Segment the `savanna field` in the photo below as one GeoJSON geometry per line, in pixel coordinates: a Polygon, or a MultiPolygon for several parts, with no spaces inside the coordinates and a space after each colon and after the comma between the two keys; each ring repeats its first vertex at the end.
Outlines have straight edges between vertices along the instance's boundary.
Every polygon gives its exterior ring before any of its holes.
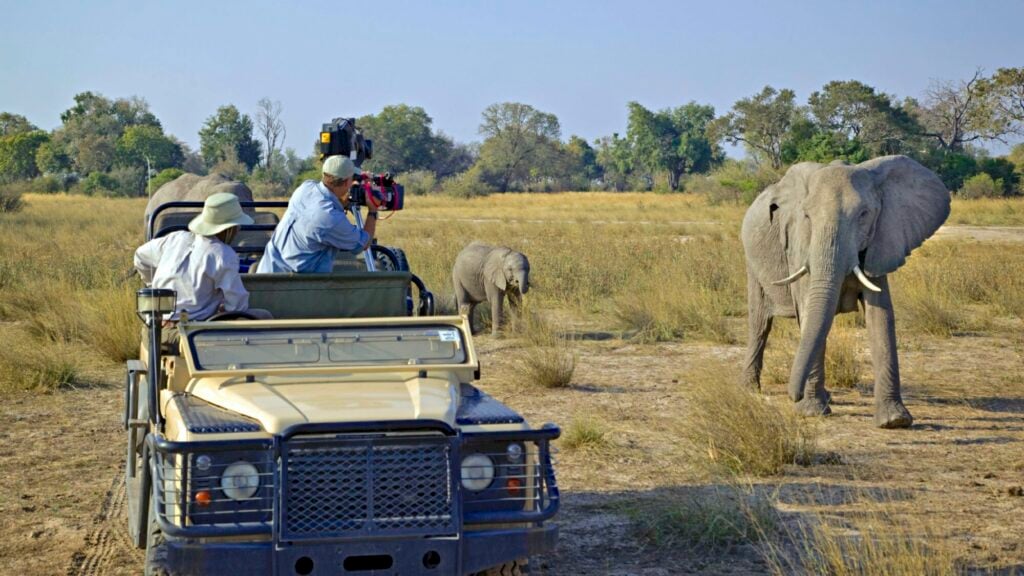
{"type": "MultiPolygon", "coordinates": [[[[916,420],[910,430],[885,431],[872,427],[871,364],[861,317],[844,314],[829,336],[827,366],[834,416],[806,420],[792,415],[784,387],[799,333],[793,320],[779,320],[770,340],[762,395],[737,386],[746,337],[746,282],[739,228],[746,207],[688,194],[497,194],[466,200],[428,196],[409,197],[405,210],[377,226],[380,241],[405,250],[414,270],[439,297],[442,311],[452,311],[450,269],[459,250],[473,239],[510,246],[530,256],[532,276],[526,317],[501,338],[478,335],[483,389],[523,412],[535,426],[550,420],[563,427],[557,465],[563,500],[559,554],[534,560],[534,572],[544,574],[1024,574],[1024,200],[955,200],[948,224],[891,277],[906,403],[916,420]]],[[[138,574],[142,556],[127,544],[122,506],[121,362],[136,355],[141,324],[134,314],[133,250],[141,243],[144,201],[53,195],[26,195],[22,211],[0,214],[0,537],[0,574],[138,574]]]]}

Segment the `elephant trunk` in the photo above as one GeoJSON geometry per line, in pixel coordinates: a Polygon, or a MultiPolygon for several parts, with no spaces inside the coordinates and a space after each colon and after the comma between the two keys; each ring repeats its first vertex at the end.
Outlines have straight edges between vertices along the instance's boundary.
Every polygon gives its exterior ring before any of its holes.
{"type": "Polygon", "coordinates": [[[809,279],[803,300],[803,308],[800,312],[801,339],[792,366],[788,387],[789,395],[794,402],[804,399],[806,381],[816,360],[822,353],[835,316],[842,286],[848,270],[843,264],[843,248],[837,228],[832,227],[813,235],[809,263],[809,279]]]}
{"type": "Polygon", "coordinates": [[[529,288],[529,280],[528,275],[526,271],[519,271],[515,273],[517,283],[520,293],[524,295],[528,292],[529,288]]]}

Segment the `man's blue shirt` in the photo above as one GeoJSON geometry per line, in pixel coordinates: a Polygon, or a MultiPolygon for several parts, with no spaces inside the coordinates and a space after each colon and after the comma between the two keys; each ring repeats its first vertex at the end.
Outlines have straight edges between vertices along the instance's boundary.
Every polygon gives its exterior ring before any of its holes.
{"type": "Polygon", "coordinates": [[[320,182],[309,180],[302,183],[294,192],[284,216],[275,229],[258,266],[257,273],[328,273],[332,271],[334,258],[338,251],[358,252],[369,242],[369,236],[350,222],[339,199],[320,182]]]}

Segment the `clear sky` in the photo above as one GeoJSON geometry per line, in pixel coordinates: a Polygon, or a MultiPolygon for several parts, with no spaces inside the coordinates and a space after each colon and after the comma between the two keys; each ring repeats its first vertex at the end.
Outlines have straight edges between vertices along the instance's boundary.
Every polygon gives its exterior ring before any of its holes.
{"type": "Polygon", "coordinates": [[[0,0],[0,110],[22,114],[45,130],[55,128],[77,92],[91,90],[112,98],[137,95],[146,99],[166,130],[196,148],[199,128],[218,106],[231,103],[250,115],[261,97],[282,101],[288,134],[286,145],[308,154],[321,124],[337,116],[359,116],[398,102],[421,106],[434,118],[434,127],[462,141],[476,140],[481,111],[492,102],[519,101],[559,116],[564,138],[574,133],[589,139],[625,130],[627,101],[636,100],[650,108],[676,106],[695,99],[725,113],[737,99],[754,94],[767,84],[794,89],[801,100],[830,80],[857,79],[896,96],[921,96],[932,79],[967,79],[979,66],[989,73],[1000,67],[1024,67],[1024,1],[772,1],[726,2],[450,1],[203,1],[91,0],[87,2],[0,0]]]}

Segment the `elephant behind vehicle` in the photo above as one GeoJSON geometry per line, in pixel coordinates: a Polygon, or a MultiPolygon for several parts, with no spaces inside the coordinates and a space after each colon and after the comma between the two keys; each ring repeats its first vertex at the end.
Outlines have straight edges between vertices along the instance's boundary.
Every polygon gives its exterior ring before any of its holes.
{"type": "MultiPolygon", "coordinates": [[[[203,202],[210,196],[217,193],[225,192],[233,194],[244,202],[253,200],[252,192],[244,183],[233,180],[221,174],[213,174],[205,176],[187,173],[160,187],[148,201],[145,213],[145,223],[148,224],[151,216],[161,204],[180,201],[203,202]]],[[[177,218],[171,215],[177,213],[184,213],[194,215],[200,210],[196,208],[170,208],[160,212],[154,230],[158,230],[162,227],[167,225],[167,221],[177,218]]],[[[187,217],[176,217],[183,220],[187,223],[187,217]]]]}
{"type": "Polygon", "coordinates": [[[837,162],[828,165],[806,162],[792,166],[778,183],[768,187],[755,199],[744,217],[742,232],[748,279],[749,342],[744,375],[748,384],[759,388],[763,356],[773,317],[797,317],[802,336],[792,366],[787,389],[803,414],[829,414],[829,396],[825,389],[824,359],[826,339],[836,314],[863,308],[875,372],[875,423],[882,428],[908,427],[913,419],[902,402],[895,333],[895,320],[887,276],[905,263],[907,256],[942,225],[950,211],[950,195],[936,174],[906,156],[886,156],[853,166],[837,162]]]}
{"type": "Polygon", "coordinates": [[[491,303],[492,321],[492,335],[498,335],[503,319],[503,302],[506,296],[514,313],[520,312],[523,297],[530,289],[530,265],[526,255],[506,247],[494,247],[478,242],[472,242],[458,254],[454,265],[452,274],[454,291],[459,312],[468,316],[472,325],[472,314],[476,305],[485,301],[491,303]]]}

